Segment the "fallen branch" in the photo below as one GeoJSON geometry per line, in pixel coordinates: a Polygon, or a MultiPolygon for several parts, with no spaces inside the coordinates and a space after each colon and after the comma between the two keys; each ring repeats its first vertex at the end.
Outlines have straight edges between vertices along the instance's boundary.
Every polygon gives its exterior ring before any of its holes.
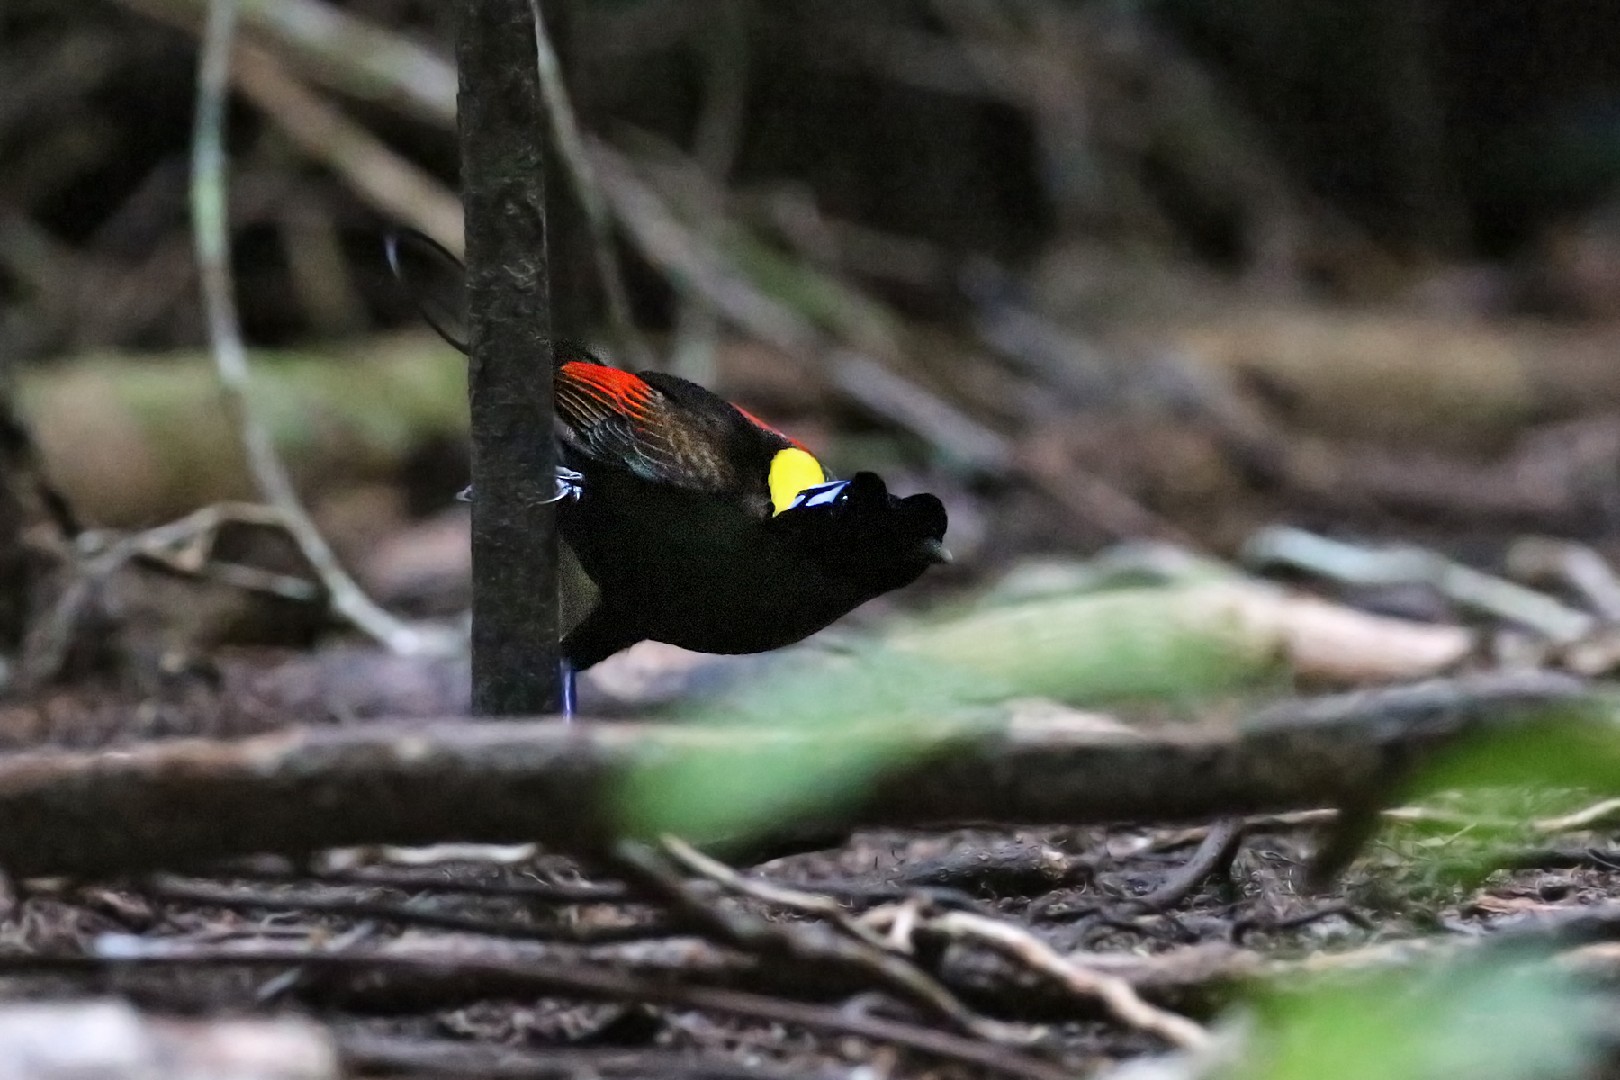
{"type": "MultiPolygon", "coordinates": [[[[561,850],[598,854],[617,841],[623,784],[635,769],[690,753],[725,755],[747,770],[764,754],[824,751],[825,733],[627,724],[567,726],[553,722],[437,721],[299,730],[240,741],[179,740],[102,753],[42,751],[0,756],[0,865],[21,876],[94,875],[188,865],[259,851],[301,855],[324,848],[376,843],[534,840],[561,850]]],[[[881,727],[864,736],[890,764],[862,796],[794,826],[789,837],[863,826],[926,827],[971,823],[1070,824],[1141,820],[1173,821],[1358,803],[1389,793],[1395,780],[1468,736],[1526,730],[1547,724],[1612,726],[1612,720],[1577,707],[1593,703],[1582,683],[1559,675],[1482,675],[1275,706],[1232,732],[1171,731],[1135,738],[1101,735],[1062,721],[943,724],[928,736],[881,727]]]]}
{"type": "Polygon", "coordinates": [[[616,863],[632,886],[663,901],[682,922],[696,926],[716,943],[760,958],[783,973],[800,970],[807,977],[816,972],[847,972],[852,979],[873,987],[965,1033],[994,1043],[1029,1043],[1031,1034],[1025,1029],[991,1021],[973,1014],[950,992],[908,958],[888,949],[882,941],[865,932],[850,933],[846,924],[776,923],[751,912],[714,903],[682,878],[675,864],[646,845],[626,844],[615,852],[616,863]]]}
{"type": "Polygon", "coordinates": [[[927,922],[926,929],[944,936],[985,946],[1032,970],[1059,983],[1065,991],[1080,998],[1098,1000],[1114,1018],[1126,1025],[1157,1036],[1182,1050],[1197,1050],[1207,1046],[1211,1036],[1199,1024],[1145,1002],[1126,979],[1098,971],[1063,956],[1032,933],[1010,923],[964,912],[952,912],[927,922]]]}
{"type": "Polygon", "coordinates": [[[668,922],[629,924],[578,924],[566,922],[543,923],[463,914],[414,902],[401,903],[347,895],[329,890],[319,892],[287,889],[261,890],[159,878],[142,884],[141,893],[154,901],[242,912],[271,912],[363,919],[399,926],[427,928],[513,940],[564,942],[579,944],[641,940],[671,936],[678,929],[668,922]]]}

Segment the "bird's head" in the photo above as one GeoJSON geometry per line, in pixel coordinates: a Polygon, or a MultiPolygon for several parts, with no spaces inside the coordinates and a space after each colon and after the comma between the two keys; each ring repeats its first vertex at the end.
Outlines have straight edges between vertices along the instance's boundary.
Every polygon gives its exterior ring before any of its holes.
{"type": "Polygon", "coordinates": [[[793,538],[810,558],[817,559],[838,577],[858,582],[870,597],[908,585],[933,565],[951,561],[943,542],[948,520],[942,502],[933,494],[921,493],[902,498],[891,493],[880,476],[870,472],[858,472],[849,479],[819,484],[802,490],[789,508],[774,517],[773,526],[793,538]]]}

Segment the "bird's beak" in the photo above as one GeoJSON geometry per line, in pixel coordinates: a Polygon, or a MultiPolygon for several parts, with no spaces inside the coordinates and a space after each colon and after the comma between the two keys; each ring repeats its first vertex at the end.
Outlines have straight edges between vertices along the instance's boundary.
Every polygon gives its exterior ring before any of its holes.
{"type": "Polygon", "coordinates": [[[940,539],[931,538],[922,542],[921,551],[927,561],[932,564],[949,564],[953,561],[953,557],[940,539]]]}

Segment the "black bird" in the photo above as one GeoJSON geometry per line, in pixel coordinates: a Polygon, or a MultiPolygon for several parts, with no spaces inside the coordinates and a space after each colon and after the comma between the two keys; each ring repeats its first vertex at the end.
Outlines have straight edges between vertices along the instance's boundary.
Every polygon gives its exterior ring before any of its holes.
{"type": "MultiPolygon", "coordinates": [[[[565,499],[558,508],[561,539],[579,573],[564,573],[564,655],[573,670],[584,670],[634,643],[649,639],[708,653],[757,653],[796,643],[877,596],[912,583],[931,565],[945,561],[946,510],[932,493],[898,497],[871,471],[835,481],[806,447],[699,385],[667,373],[631,373],[600,363],[578,346],[557,344],[554,389],[565,499]]],[[[403,257],[435,259],[459,289],[463,269],[455,257],[420,234],[408,234],[412,253],[390,236],[389,260],[404,279],[403,257]]],[[[465,353],[459,291],[451,303],[431,306],[416,297],[428,321],[447,341],[465,353]]]]}

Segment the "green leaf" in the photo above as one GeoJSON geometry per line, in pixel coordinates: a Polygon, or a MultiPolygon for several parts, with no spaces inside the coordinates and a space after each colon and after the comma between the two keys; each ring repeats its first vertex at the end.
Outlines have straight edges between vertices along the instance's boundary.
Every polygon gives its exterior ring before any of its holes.
{"type": "Polygon", "coordinates": [[[884,769],[925,754],[981,726],[972,705],[990,694],[981,678],[938,664],[873,647],[835,660],[822,655],[788,665],[727,699],[682,717],[720,734],[700,746],[685,748],[629,774],[621,790],[620,819],[625,834],[645,838],[671,832],[697,842],[743,837],[786,820],[803,820],[856,799],[884,769]]]}
{"type": "Polygon", "coordinates": [[[1423,973],[1376,976],[1356,983],[1269,996],[1258,1004],[1259,1028],[1242,1069],[1225,1074],[1247,1080],[1497,1080],[1554,1080],[1581,1075],[1598,1059],[1596,1002],[1546,963],[1499,959],[1451,965],[1423,973]]]}

